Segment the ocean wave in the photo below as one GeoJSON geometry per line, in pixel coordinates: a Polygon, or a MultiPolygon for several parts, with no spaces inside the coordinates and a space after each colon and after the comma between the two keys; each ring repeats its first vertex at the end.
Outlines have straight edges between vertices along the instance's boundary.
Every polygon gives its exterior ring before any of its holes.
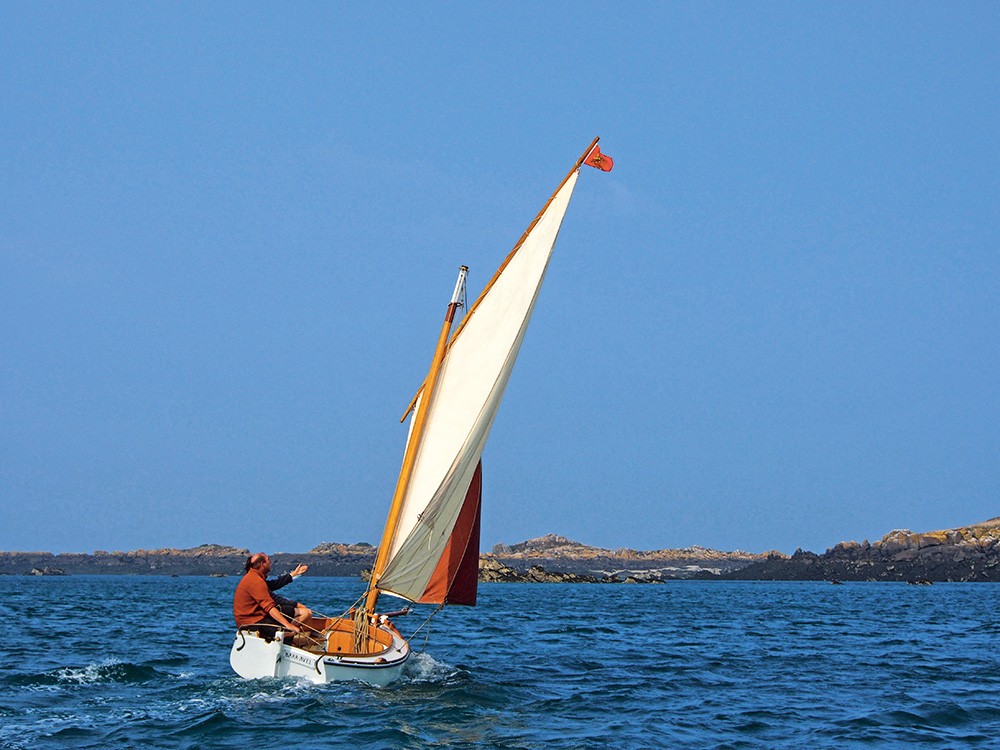
{"type": "Polygon", "coordinates": [[[177,728],[169,732],[172,737],[193,737],[202,738],[217,733],[223,732],[237,723],[221,710],[215,709],[206,713],[194,716],[177,728]]]}
{"type": "Polygon", "coordinates": [[[404,678],[411,683],[427,682],[434,683],[444,683],[461,673],[461,670],[445,662],[437,660],[428,653],[413,653],[407,663],[404,672],[404,678]]]}
{"type": "Polygon", "coordinates": [[[48,670],[35,674],[22,672],[8,675],[2,680],[8,685],[21,687],[95,684],[102,683],[142,683],[174,676],[159,671],[151,666],[132,663],[115,658],[110,658],[100,662],[81,666],[65,666],[48,670]]]}
{"type": "Polygon", "coordinates": [[[165,676],[152,666],[140,665],[114,658],[110,658],[99,663],[89,665],[82,667],[65,667],[55,670],[54,675],[59,682],[65,682],[81,684],[106,682],[121,683],[140,683],[150,681],[165,676]]]}

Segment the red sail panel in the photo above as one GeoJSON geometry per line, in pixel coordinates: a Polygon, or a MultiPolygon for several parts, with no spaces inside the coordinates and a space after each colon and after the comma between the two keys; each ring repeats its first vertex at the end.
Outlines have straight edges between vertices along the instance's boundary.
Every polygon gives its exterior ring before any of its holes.
{"type": "Polygon", "coordinates": [[[445,549],[419,602],[426,603],[475,606],[477,593],[482,485],[482,466],[480,461],[475,471],[457,520],[445,549]]]}
{"type": "Polygon", "coordinates": [[[477,488],[477,498],[475,502],[475,514],[473,527],[467,545],[466,550],[452,583],[447,599],[448,605],[457,605],[476,606],[479,573],[481,498],[481,482],[477,488]]]}

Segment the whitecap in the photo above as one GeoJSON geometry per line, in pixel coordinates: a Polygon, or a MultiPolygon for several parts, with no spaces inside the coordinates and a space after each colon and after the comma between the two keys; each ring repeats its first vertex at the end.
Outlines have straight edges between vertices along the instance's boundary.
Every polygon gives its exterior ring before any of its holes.
{"type": "Polygon", "coordinates": [[[404,674],[410,681],[419,682],[442,682],[457,675],[460,671],[457,667],[442,661],[437,660],[428,653],[414,653],[407,662],[404,674]]]}
{"type": "Polygon", "coordinates": [[[81,684],[89,684],[107,680],[110,671],[126,663],[116,657],[111,657],[97,663],[87,665],[83,667],[63,667],[55,670],[54,675],[61,682],[69,682],[81,684]]]}

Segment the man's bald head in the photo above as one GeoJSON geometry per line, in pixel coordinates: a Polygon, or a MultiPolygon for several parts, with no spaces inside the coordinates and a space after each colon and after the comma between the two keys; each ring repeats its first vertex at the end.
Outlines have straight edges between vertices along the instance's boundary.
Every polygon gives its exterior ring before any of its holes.
{"type": "Polygon", "coordinates": [[[245,569],[248,573],[252,569],[256,569],[258,570],[266,564],[269,559],[265,552],[259,552],[251,555],[247,560],[245,565],[245,569]]]}

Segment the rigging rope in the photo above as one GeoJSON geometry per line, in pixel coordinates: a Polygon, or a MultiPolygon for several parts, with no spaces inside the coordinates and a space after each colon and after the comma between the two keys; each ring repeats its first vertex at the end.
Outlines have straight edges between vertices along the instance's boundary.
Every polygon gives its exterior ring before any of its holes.
{"type": "MultiPolygon", "coordinates": [[[[351,618],[354,625],[353,649],[357,653],[363,652],[368,640],[368,630],[369,618],[364,608],[359,606],[367,594],[361,594],[340,616],[335,618],[315,610],[310,609],[312,617],[332,621],[351,618]]],[[[431,612],[405,641],[409,642],[427,625],[427,632],[420,653],[424,651],[429,640],[431,619],[446,605],[443,601],[438,607],[431,612]]],[[[312,632],[302,634],[318,645],[321,641],[311,634],[327,635],[327,629],[318,629],[305,622],[290,618],[298,626],[312,632]]],[[[374,627],[378,627],[377,620],[373,617],[371,623],[374,627]]]]}
{"type": "MultiPolygon", "coordinates": [[[[292,617],[288,620],[294,623],[301,628],[301,634],[310,640],[314,646],[322,645],[324,637],[328,635],[328,629],[317,629],[307,622],[301,621],[292,617]],[[307,630],[312,632],[304,632],[307,630]]],[[[339,616],[335,618],[313,609],[310,610],[312,618],[327,620],[331,622],[342,619],[347,619],[350,615],[354,618],[357,634],[357,625],[359,609],[356,609],[366,596],[363,594],[339,616]]],[[[357,652],[361,648],[356,648],[357,652]]],[[[355,640],[357,645],[357,637],[355,640]]]]}
{"type": "Polygon", "coordinates": [[[355,609],[353,620],[354,625],[353,640],[353,649],[355,653],[362,653],[368,641],[367,629],[368,614],[362,606],[355,609]]]}
{"type": "Polygon", "coordinates": [[[443,601],[437,608],[430,613],[427,617],[406,640],[410,642],[426,624],[428,627],[424,643],[421,648],[419,653],[423,653],[429,640],[430,630],[429,624],[434,616],[444,608],[445,604],[443,601]]]}

